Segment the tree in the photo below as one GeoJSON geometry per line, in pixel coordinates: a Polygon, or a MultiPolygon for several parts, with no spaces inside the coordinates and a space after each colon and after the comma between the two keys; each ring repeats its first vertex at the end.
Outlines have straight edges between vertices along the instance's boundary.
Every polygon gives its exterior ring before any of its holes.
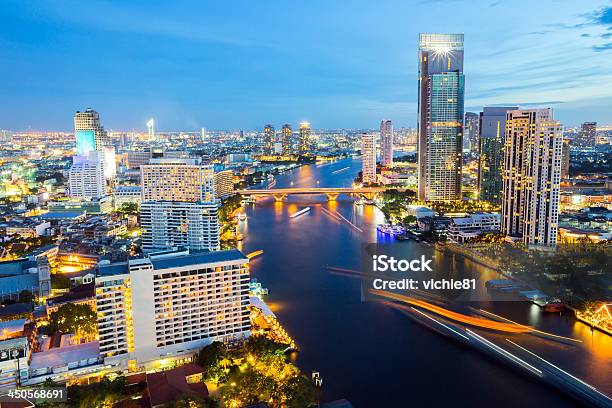
{"type": "Polygon", "coordinates": [[[76,304],[68,303],[59,307],[58,310],[51,313],[49,326],[52,332],[67,333],[73,333],[79,336],[87,337],[95,335],[97,331],[97,315],[89,305],[85,304],[76,304]]]}
{"type": "Polygon", "coordinates": [[[34,297],[31,291],[26,290],[22,290],[19,294],[19,302],[22,303],[31,303],[34,299],[34,297]]]}
{"type": "Polygon", "coordinates": [[[138,203],[128,202],[122,205],[118,210],[119,212],[131,214],[136,214],[138,211],[138,203]]]}

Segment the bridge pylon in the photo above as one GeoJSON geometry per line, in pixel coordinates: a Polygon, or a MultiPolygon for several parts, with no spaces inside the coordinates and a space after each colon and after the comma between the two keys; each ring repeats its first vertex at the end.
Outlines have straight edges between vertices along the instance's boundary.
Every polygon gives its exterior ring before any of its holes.
{"type": "Polygon", "coordinates": [[[287,195],[288,194],[283,193],[281,194],[273,194],[274,199],[278,202],[282,202],[283,200],[287,195]]]}
{"type": "Polygon", "coordinates": [[[328,193],[326,194],[328,201],[336,201],[336,200],[339,195],[339,193],[328,193]]]}

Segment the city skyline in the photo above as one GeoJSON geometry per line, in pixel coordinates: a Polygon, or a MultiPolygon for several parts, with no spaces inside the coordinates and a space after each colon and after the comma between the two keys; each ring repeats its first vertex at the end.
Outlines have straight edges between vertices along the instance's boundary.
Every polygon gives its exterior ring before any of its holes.
{"type": "Polygon", "coordinates": [[[454,32],[466,34],[466,111],[479,111],[482,106],[513,105],[528,107],[553,106],[560,121],[570,127],[586,121],[612,123],[612,115],[605,110],[612,98],[612,76],[604,68],[612,48],[606,32],[612,22],[612,8],[603,1],[552,7],[550,2],[530,5],[530,15],[515,19],[521,6],[499,13],[499,3],[483,2],[477,14],[470,17],[468,3],[443,1],[431,3],[364,5],[349,9],[339,6],[316,4],[309,6],[269,6],[255,12],[248,5],[230,15],[236,21],[231,31],[213,20],[229,11],[205,5],[196,5],[187,12],[135,5],[130,13],[121,13],[112,5],[94,2],[88,15],[42,5],[3,4],[9,23],[1,29],[0,39],[7,50],[0,73],[7,84],[4,94],[12,103],[0,114],[0,128],[14,129],[67,130],[72,126],[61,112],[73,111],[82,106],[91,106],[103,113],[107,129],[146,129],[147,119],[155,118],[156,130],[185,129],[261,129],[265,123],[298,123],[307,119],[317,128],[352,127],[374,127],[381,117],[390,117],[398,127],[416,127],[417,67],[413,60],[419,32],[454,32]],[[245,30],[253,12],[273,21],[279,14],[298,16],[309,23],[302,27],[292,18],[277,25],[263,24],[267,30],[245,30]],[[384,30],[360,31],[359,42],[353,36],[359,23],[383,15],[390,19],[384,30]],[[391,55],[395,62],[380,65],[378,55],[391,55]],[[452,6],[452,22],[441,11],[452,6]],[[413,16],[415,24],[400,24],[406,16],[413,16]],[[421,18],[431,13],[440,17],[434,20],[421,18]],[[334,24],[320,15],[334,16],[334,24]],[[36,46],[44,37],[48,46],[36,46]],[[338,13],[346,16],[336,24],[338,13]],[[571,61],[564,57],[569,54],[576,56],[571,61]]]}

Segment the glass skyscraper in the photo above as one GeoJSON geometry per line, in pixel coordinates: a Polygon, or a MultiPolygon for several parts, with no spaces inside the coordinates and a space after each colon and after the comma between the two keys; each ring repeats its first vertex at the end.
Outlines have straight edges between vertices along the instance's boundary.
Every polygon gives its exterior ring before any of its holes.
{"type": "Polygon", "coordinates": [[[443,201],[461,199],[461,174],[462,136],[464,105],[464,81],[463,68],[464,38],[463,34],[419,34],[419,73],[418,126],[419,135],[418,150],[418,196],[420,200],[443,201]]]}
{"type": "Polygon", "coordinates": [[[501,204],[502,176],[502,161],[506,122],[506,112],[518,109],[518,107],[484,107],[480,115],[479,134],[479,170],[478,174],[479,188],[479,199],[494,204],[501,204]]]}

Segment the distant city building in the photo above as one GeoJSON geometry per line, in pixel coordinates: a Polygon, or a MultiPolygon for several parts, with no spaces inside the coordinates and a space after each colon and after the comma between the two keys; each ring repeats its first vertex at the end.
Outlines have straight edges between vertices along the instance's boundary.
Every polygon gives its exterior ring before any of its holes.
{"type": "Polygon", "coordinates": [[[113,205],[115,209],[121,208],[124,204],[135,204],[140,205],[141,201],[141,186],[116,186],[113,191],[113,205]]]}
{"type": "Polygon", "coordinates": [[[167,254],[136,259],[131,259],[126,262],[100,265],[95,279],[99,342],[99,351],[108,366],[125,369],[130,365],[147,369],[158,367],[161,360],[171,363],[180,359],[189,358],[201,348],[215,341],[228,342],[244,339],[250,335],[249,290],[249,259],[237,250],[211,252],[167,254]]]}
{"type": "Polygon", "coordinates": [[[100,120],[99,113],[88,107],[84,112],[77,111],[74,116],[74,124],[76,143],[77,155],[85,156],[92,150],[103,150],[103,148],[110,145],[110,141],[107,133],[101,125],[100,120]]]}
{"type": "Polygon", "coordinates": [[[222,170],[214,173],[214,186],[215,196],[218,198],[224,199],[231,196],[235,194],[233,178],[234,180],[234,175],[232,170],[222,170]]]}
{"type": "Polygon", "coordinates": [[[577,138],[576,138],[574,143],[578,146],[585,147],[590,147],[595,146],[596,142],[597,122],[585,122],[581,124],[581,129],[577,138]]]}
{"type": "Polygon", "coordinates": [[[285,124],[282,128],[281,134],[282,154],[286,156],[290,155],[291,153],[292,135],[293,135],[292,128],[290,124],[285,124]]]}
{"type": "Polygon", "coordinates": [[[87,156],[74,156],[72,165],[69,171],[69,189],[71,197],[82,200],[89,200],[103,198],[106,194],[106,181],[104,171],[104,163],[102,153],[94,150],[89,152],[87,156]]]}
{"type": "Polygon", "coordinates": [[[461,175],[463,114],[464,106],[464,79],[463,70],[464,38],[463,34],[419,34],[419,78],[418,117],[419,136],[418,149],[418,199],[423,200],[440,201],[461,199],[461,175]]]}
{"type": "Polygon", "coordinates": [[[155,201],[215,202],[214,192],[213,165],[203,165],[199,159],[172,159],[162,158],[160,159],[151,159],[149,163],[141,166],[142,202],[155,201]]]}
{"type": "Polygon", "coordinates": [[[309,122],[304,121],[299,124],[298,139],[298,144],[297,149],[299,155],[305,155],[309,153],[309,146],[311,134],[311,128],[309,122]]]}
{"type": "Polygon", "coordinates": [[[479,196],[480,200],[492,203],[497,205],[501,203],[502,177],[503,152],[505,136],[506,122],[506,112],[518,109],[518,107],[484,107],[480,115],[478,130],[479,130],[479,147],[478,156],[479,160],[478,181],[479,196]]]}
{"type": "Polygon", "coordinates": [[[466,112],[465,115],[464,123],[463,142],[464,150],[468,150],[472,154],[478,153],[479,139],[479,114],[471,112],[466,112]]]}
{"type": "Polygon", "coordinates": [[[151,150],[135,150],[133,151],[131,150],[127,152],[127,165],[129,169],[139,169],[143,165],[148,163],[151,158],[151,150]]]}
{"type": "Polygon", "coordinates": [[[362,179],[363,183],[376,183],[376,136],[372,133],[364,133],[361,138],[362,160],[362,179]]]}
{"type": "Polygon", "coordinates": [[[562,155],[561,174],[561,179],[565,179],[569,178],[570,162],[570,140],[568,139],[563,139],[562,155]]]}
{"type": "Polygon", "coordinates": [[[264,127],[263,136],[263,151],[265,155],[271,155],[274,153],[275,131],[274,127],[269,124],[264,127]]]}
{"type": "Polygon", "coordinates": [[[382,120],[380,127],[380,134],[381,156],[381,165],[384,167],[389,167],[389,168],[393,166],[393,154],[394,136],[393,125],[391,120],[382,120]]]}
{"type": "Polygon", "coordinates": [[[150,118],[146,125],[147,127],[148,140],[151,141],[157,140],[156,139],[155,135],[154,120],[150,118]]]}
{"type": "Polygon", "coordinates": [[[219,230],[218,205],[214,202],[147,201],[142,203],[140,207],[142,239],[142,248],[144,252],[176,249],[180,247],[189,248],[193,250],[209,250],[213,251],[219,249],[219,230]]]}
{"type": "Polygon", "coordinates": [[[522,238],[524,244],[554,246],[557,240],[560,193],[560,181],[562,150],[562,125],[553,119],[552,109],[535,109],[533,110],[516,110],[507,112],[506,136],[504,148],[504,161],[502,199],[502,232],[508,235],[522,238]]]}

